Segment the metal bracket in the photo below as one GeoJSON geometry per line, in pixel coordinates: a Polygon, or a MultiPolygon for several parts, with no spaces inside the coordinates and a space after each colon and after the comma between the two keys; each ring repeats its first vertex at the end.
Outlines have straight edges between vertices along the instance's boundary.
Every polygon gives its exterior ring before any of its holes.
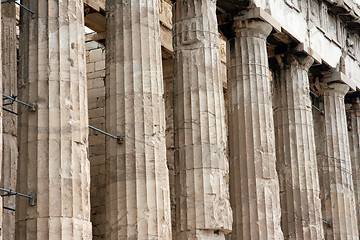
{"type": "Polygon", "coordinates": [[[30,194],[31,199],[30,197],[29,201],[29,205],[31,206],[35,206],[36,202],[36,192],[34,191],[33,190],[30,194]]]}
{"type": "Polygon", "coordinates": [[[5,0],[7,1],[2,1],[1,4],[5,3],[9,3],[13,2],[26,10],[33,14],[36,14],[34,12],[25,6],[20,3],[16,2],[16,0],[5,0]]]}

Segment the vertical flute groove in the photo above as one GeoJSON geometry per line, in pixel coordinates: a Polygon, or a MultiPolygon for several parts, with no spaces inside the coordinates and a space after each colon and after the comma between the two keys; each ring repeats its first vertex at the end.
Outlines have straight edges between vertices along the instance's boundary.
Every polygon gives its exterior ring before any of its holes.
{"type": "Polygon", "coordinates": [[[107,197],[106,201],[107,223],[107,239],[171,239],[171,226],[169,180],[168,171],[166,167],[165,118],[165,109],[163,95],[160,36],[158,0],[145,1],[147,0],[121,1],[107,0],[107,40],[106,63],[106,127],[108,132],[114,132],[124,136],[124,143],[120,145],[113,141],[107,140],[106,151],[107,197]]]}
{"type": "Polygon", "coordinates": [[[319,133],[317,133],[317,148],[318,166],[320,185],[320,196],[322,203],[322,209],[323,219],[327,222],[331,223],[332,227],[324,226],[325,239],[358,239],[359,235],[357,225],[357,219],[355,205],[354,187],[352,177],[352,170],[345,108],[344,97],[350,88],[347,85],[339,83],[329,84],[327,89],[324,89],[324,99],[323,106],[325,115],[321,117],[315,114],[317,118],[319,133]]]}
{"type": "MultiPolygon", "coordinates": [[[[1,18],[2,26],[1,33],[1,39],[2,49],[1,53],[2,61],[2,92],[7,95],[16,94],[17,92],[17,51],[16,20],[16,11],[15,4],[8,3],[6,4],[1,4],[1,18]]],[[[18,156],[17,139],[17,116],[13,114],[5,112],[3,115],[2,123],[3,129],[3,148],[2,157],[3,157],[1,177],[1,186],[7,189],[16,189],[17,161],[18,156]]],[[[1,212],[3,213],[3,224],[1,234],[4,239],[11,240],[15,240],[15,212],[6,210],[1,212]]],[[[3,199],[4,206],[10,207],[15,209],[15,197],[8,197],[3,199]]],[[[6,108],[16,112],[16,104],[6,106],[6,108]]],[[[8,100],[3,103],[10,101],[8,100]]]]}
{"type": "Polygon", "coordinates": [[[230,231],[232,220],[228,189],[228,161],[225,150],[227,142],[226,137],[224,102],[220,65],[219,36],[216,18],[216,1],[212,0],[180,0],[175,3],[173,33],[175,62],[174,101],[175,160],[176,225],[176,239],[224,239],[224,235],[230,231]]]}
{"type": "Polygon", "coordinates": [[[360,110],[359,97],[355,97],[354,102],[351,107],[347,112],[349,131],[349,140],[351,157],[352,173],[354,188],[355,197],[355,201],[357,217],[357,226],[360,230],[360,110]]]}
{"type": "Polygon", "coordinates": [[[275,72],[274,87],[274,112],[275,128],[277,147],[277,168],[280,180],[280,193],[282,209],[282,228],[285,239],[323,239],[323,234],[321,208],[321,202],[319,196],[320,191],[319,187],[315,146],[314,127],[309,90],[308,70],[314,60],[310,57],[300,57],[293,54],[288,54],[284,59],[279,69],[275,72]]]}
{"type": "Polygon", "coordinates": [[[234,219],[232,237],[236,239],[282,239],[283,237],[280,226],[280,204],[278,178],[275,167],[275,147],[274,126],[272,114],[270,83],[266,45],[266,38],[271,31],[271,26],[265,22],[257,21],[243,21],[237,20],[234,25],[236,37],[228,42],[228,62],[229,112],[230,166],[230,193],[234,219]]]}
{"type": "Polygon", "coordinates": [[[53,1],[37,0],[35,1],[23,1],[23,4],[37,13],[34,15],[22,10],[20,42],[20,77],[18,83],[19,98],[26,102],[37,104],[37,112],[32,112],[27,109],[19,107],[19,147],[20,155],[18,175],[18,191],[27,194],[34,192],[36,196],[36,206],[29,206],[27,199],[17,199],[17,220],[16,237],[20,239],[84,239],[91,238],[90,206],[90,168],[87,156],[88,132],[87,91],[85,65],[83,0],[57,2],[53,1]]]}

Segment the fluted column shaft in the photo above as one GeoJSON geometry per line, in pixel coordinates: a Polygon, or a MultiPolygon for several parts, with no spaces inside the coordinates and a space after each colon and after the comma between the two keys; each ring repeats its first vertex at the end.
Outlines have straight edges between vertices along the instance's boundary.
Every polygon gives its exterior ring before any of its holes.
{"type": "MultiPolygon", "coordinates": [[[[0,225],[2,228],[3,224],[3,201],[4,200],[0,199],[0,225]]],[[[2,95],[2,83],[3,82],[2,65],[4,64],[0,64],[0,90],[2,95]]],[[[2,168],[2,156],[0,156],[0,182],[1,184],[3,182],[2,177],[3,179],[2,168]]],[[[3,150],[2,141],[3,141],[2,136],[2,124],[0,124],[0,148],[1,152],[3,150]]],[[[0,24],[0,38],[2,39],[2,27],[1,25],[3,24],[0,24]]],[[[2,114],[2,109],[0,109],[0,118],[1,122],[3,121],[2,114]]],[[[0,20],[1,18],[2,12],[2,8],[0,5],[0,20]]],[[[1,231],[0,240],[4,239],[2,237],[3,233],[1,228],[1,231]]],[[[2,54],[0,54],[0,63],[2,63],[2,54]]],[[[0,44],[0,52],[2,52],[2,44],[0,44]]]]}
{"type": "Polygon", "coordinates": [[[281,224],[285,239],[323,239],[323,231],[321,209],[321,202],[319,196],[320,191],[317,167],[313,119],[308,76],[308,71],[313,62],[312,57],[300,57],[293,54],[287,54],[284,58],[279,67],[275,72],[274,85],[274,116],[276,143],[277,168],[280,182],[280,194],[282,214],[282,219],[281,224]]]}
{"type": "Polygon", "coordinates": [[[229,124],[230,178],[231,201],[234,219],[232,238],[237,239],[267,240],[274,239],[283,239],[280,224],[280,205],[278,176],[276,172],[275,141],[273,115],[271,99],[270,81],[266,43],[266,38],[271,31],[271,26],[264,22],[253,20],[242,21],[238,20],[234,25],[236,37],[228,42],[228,58],[229,124]]]}
{"type": "Polygon", "coordinates": [[[107,0],[107,25],[106,78],[106,127],[108,132],[124,136],[124,143],[119,145],[112,139],[107,139],[106,150],[107,198],[106,202],[107,220],[107,239],[171,239],[171,217],[169,183],[169,178],[166,160],[165,123],[164,89],[163,82],[158,0],[133,0],[129,1],[107,0]]]}
{"type": "Polygon", "coordinates": [[[229,196],[228,183],[228,160],[226,154],[226,137],[225,112],[221,73],[221,62],[219,48],[219,37],[216,14],[216,1],[210,0],[180,0],[175,3],[173,32],[174,36],[174,58],[175,62],[174,103],[175,149],[176,195],[176,219],[177,225],[176,229],[177,239],[224,239],[224,234],[231,230],[232,218],[229,196]]]}
{"type": "Polygon", "coordinates": [[[353,97],[351,107],[347,112],[349,132],[349,141],[351,157],[352,174],[354,187],[355,201],[357,216],[357,223],[358,231],[360,228],[360,96],[355,96],[357,97],[353,97]]]}
{"type": "Polygon", "coordinates": [[[33,15],[22,9],[20,44],[20,57],[21,61],[20,76],[18,84],[19,98],[28,103],[36,104],[37,110],[33,112],[23,106],[18,107],[19,119],[19,157],[17,190],[22,193],[29,194],[36,194],[36,206],[30,206],[27,198],[17,198],[16,219],[17,217],[16,238],[22,240],[49,239],[53,240],[64,239],[91,239],[90,204],[89,188],[90,184],[90,168],[87,156],[88,134],[88,121],[87,90],[85,64],[83,0],[66,1],[44,0],[22,0],[23,4],[36,13],[33,15]]]}
{"type": "MultiPolygon", "coordinates": [[[[1,22],[2,24],[2,61],[3,71],[2,73],[3,93],[8,95],[17,94],[17,47],[16,24],[16,5],[13,3],[2,4],[1,22]]],[[[1,186],[8,189],[16,190],[16,180],[18,156],[17,137],[17,116],[9,112],[5,112],[3,118],[3,146],[2,157],[3,155],[1,186]]],[[[3,213],[3,224],[1,235],[4,239],[11,240],[15,239],[15,212],[6,210],[3,213]]],[[[15,197],[5,197],[3,200],[5,206],[15,208],[15,197]]],[[[17,112],[16,104],[6,106],[7,109],[17,112]]],[[[8,100],[3,102],[8,102],[8,100]]]]}
{"type": "Polygon", "coordinates": [[[339,83],[328,84],[328,88],[324,89],[323,104],[324,115],[322,120],[318,116],[317,120],[322,121],[320,127],[315,128],[319,133],[320,137],[317,141],[318,167],[321,193],[320,195],[322,203],[322,211],[323,219],[329,224],[324,224],[325,239],[335,239],[337,240],[348,239],[358,240],[359,238],[355,206],[354,189],[352,177],[352,171],[349,144],[347,122],[345,108],[344,97],[350,88],[347,85],[339,83]]]}

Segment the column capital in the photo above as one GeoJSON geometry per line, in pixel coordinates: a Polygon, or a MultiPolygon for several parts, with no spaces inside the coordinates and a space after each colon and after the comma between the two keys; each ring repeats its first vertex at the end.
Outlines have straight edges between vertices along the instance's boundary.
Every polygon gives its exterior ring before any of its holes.
{"type": "Polygon", "coordinates": [[[299,55],[300,54],[293,52],[291,52],[286,54],[282,57],[278,57],[276,58],[279,65],[281,69],[292,68],[296,68],[308,71],[314,62],[314,58],[310,56],[304,55],[303,54],[299,55]]]}
{"type": "Polygon", "coordinates": [[[247,19],[245,20],[240,17],[234,17],[233,29],[237,36],[242,35],[244,31],[245,32],[250,36],[254,36],[261,37],[265,39],[271,32],[273,28],[270,24],[264,21],[256,19],[247,19]]]}
{"type": "Polygon", "coordinates": [[[350,88],[347,84],[341,83],[330,83],[329,85],[328,83],[328,88],[324,91],[326,95],[327,92],[329,96],[330,95],[336,94],[340,95],[344,97],[348,92],[350,89],[350,88]]]}

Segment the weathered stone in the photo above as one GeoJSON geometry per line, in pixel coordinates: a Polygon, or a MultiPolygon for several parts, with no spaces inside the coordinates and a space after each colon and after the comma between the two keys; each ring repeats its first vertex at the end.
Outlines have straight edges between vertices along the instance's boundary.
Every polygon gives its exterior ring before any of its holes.
{"type": "Polygon", "coordinates": [[[216,1],[206,1],[182,0],[175,3],[173,32],[174,36],[174,59],[175,63],[174,100],[175,152],[176,210],[176,239],[224,239],[224,235],[231,230],[232,216],[229,198],[228,178],[228,159],[226,153],[227,140],[226,135],[224,101],[221,74],[221,63],[219,47],[219,36],[216,18],[216,1]]]}
{"type": "MultiPolygon", "coordinates": [[[[106,159],[105,152],[105,135],[102,134],[94,130],[90,130],[89,135],[89,153],[91,182],[90,190],[91,210],[91,220],[92,224],[93,240],[105,239],[106,231],[106,183],[104,180],[106,175],[105,173],[105,163],[106,159]],[[104,171],[100,171],[102,168],[104,171]]],[[[95,64],[105,62],[105,54],[101,54],[102,60],[95,62],[90,62],[89,57],[93,51],[98,52],[105,53],[105,47],[95,46],[90,42],[86,43],[86,48],[89,55],[87,59],[88,65],[87,69],[88,79],[87,78],[88,93],[89,124],[99,129],[105,129],[105,84],[103,78],[91,78],[89,73],[93,73],[96,71],[105,72],[105,66],[100,67],[101,65],[95,69],[95,64]]]]}
{"type": "MultiPolygon", "coordinates": [[[[0,240],[4,239],[3,238],[3,201],[1,197],[0,202],[0,240]]],[[[0,64],[0,89],[2,92],[2,84],[3,80],[2,65],[4,64],[0,64]]],[[[3,150],[2,141],[3,141],[2,136],[2,124],[0,124],[0,149],[3,150]]],[[[2,183],[3,182],[2,177],[2,162],[3,156],[0,156],[1,157],[0,162],[0,183],[2,183]]],[[[3,39],[2,36],[3,33],[1,23],[0,25],[0,38],[3,39]]],[[[0,110],[0,118],[1,122],[3,120],[2,115],[2,110],[0,110]]],[[[2,17],[2,8],[0,5],[0,20],[2,17]]],[[[2,63],[2,54],[0,54],[0,63],[2,63]]],[[[0,52],[2,52],[2,44],[0,44],[0,52]]]]}
{"type": "Polygon", "coordinates": [[[349,141],[351,157],[352,174],[354,187],[355,198],[355,202],[357,214],[357,222],[358,220],[357,226],[360,230],[360,96],[353,96],[352,101],[351,108],[347,112],[348,121],[349,135],[349,141]]]}
{"type": "Polygon", "coordinates": [[[230,191],[234,220],[233,226],[232,239],[270,239],[283,239],[280,223],[280,214],[281,216],[278,176],[276,170],[275,143],[273,113],[271,100],[270,77],[266,44],[266,38],[273,28],[267,23],[255,20],[239,21],[234,23],[235,38],[228,43],[228,73],[229,123],[230,177],[230,191]]]}
{"type": "Polygon", "coordinates": [[[324,227],[325,239],[359,239],[355,206],[354,187],[352,177],[352,172],[346,116],[345,109],[344,96],[349,90],[348,84],[334,83],[327,86],[323,91],[323,102],[320,108],[324,110],[324,115],[320,115],[318,112],[314,112],[316,144],[320,187],[320,196],[322,203],[322,213],[324,222],[324,227]]]}
{"type": "Polygon", "coordinates": [[[21,21],[20,50],[21,69],[18,83],[19,98],[25,102],[36,104],[37,108],[35,113],[24,107],[19,107],[19,138],[18,191],[25,194],[36,194],[36,202],[34,206],[30,206],[27,198],[17,198],[16,208],[16,239],[28,240],[43,239],[91,239],[90,204],[90,166],[87,156],[88,134],[88,121],[85,50],[83,14],[83,0],[68,1],[24,0],[23,4],[36,13],[33,15],[26,11],[23,12],[21,21]]]}
{"type": "Polygon", "coordinates": [[[314,60],[310,57],[300,57],[293,54],[288,54],[279,62],[279,66],[275,71],[275,77],[273,82],[274,90],[274,114],[277,160],[277,170],[279,175],[280,185],[280,193],[282,216],[281,224],[285,239],[312,239],[316,240],[324,238],[323,232],[321,208],[321,201],[319,197],[320,190],[318,177],[312,109],[309,86],[308,71],[314,60]]]}
{"type": "MultiPolygon", "coordinates": [[[[2,43],[2,79],[3,87],[2,92],[8,95],[17,94],[17,48],[16,25],[16,11],[15,4],[8,3],[6,4],[2,4],[1,14],[2,32],[2,43]]],[[[17,136],[17,116],[8,112],[4,112],[2,121],[3,129],[3,148],[2,155],[3,159],[0,185],[5,188],[15,190],[16,188],[17,163],[18,159],[17,136]]],[[[15,239],[15,212],[7,210],[3,211],[3,224],[1,234],[2,237],[7,240],[11,240],[15,239]]],[[[3,200],[3,205],[15,209],[15,197],[5,197],[3,200]]],[[[15,112],[17,111],[16,104],[7,105],[6,108],[15,112]]],[[[10,99],[2,102],[4,103],[10,101],[10,99]]]]}
{"type": "Polygon", "coordinates": [[[112,30],[107,32],[106,53],[106,128],[107,132],[124,136],[124,143],[120,146],[114,139],[108,139],[106,148],[107,206],[107,239],[171,239],[171,215],[169,185],[169,175],[166,163],[165,115],[163,79],[162,70],[158,0],[135,0],[129,1],[107,0],[107,27],[112,30]]]}
{"type": "Polygon", "coordinates": [[[175,159],[174,157],[175,153],[174,130],[174,99],[173,95],[174,93],[173,88],[174,82],[173,59],[171,58],[163,61],[163,72],[165,95],[165,108],[166,130],[166,144],[167,150],[166,154],[167,162],[167,166],[169,170],[170,193],[171,207],[171,216],[172,230],[173,236],[172,234],[173,239],[176,239],[176,215],[175,217],[176,208],[175,187],[176,189],[175,180],[175,159]]]}

